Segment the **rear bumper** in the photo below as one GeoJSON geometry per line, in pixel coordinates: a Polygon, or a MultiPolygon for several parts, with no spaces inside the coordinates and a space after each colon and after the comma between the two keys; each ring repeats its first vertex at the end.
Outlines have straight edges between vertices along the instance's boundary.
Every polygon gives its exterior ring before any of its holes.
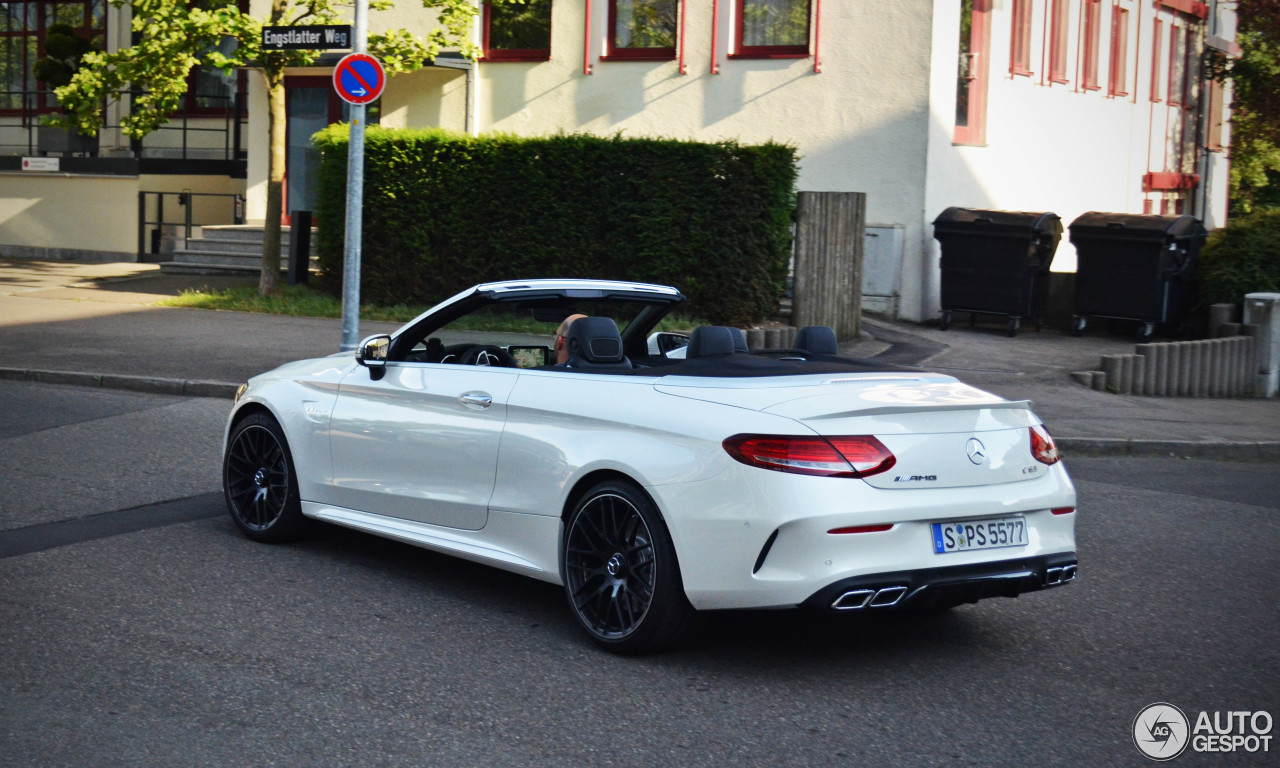
{"type": "Polygon", "coordinates": [[[992,597],[1015,597],[1023,593],[1064,585],[1076,580],[1077,558],[1073,552],[986,563],[913,570],[868,575],[844,579],[820,589],[804,602],[804,606],[828,612],[875,612],[900,609],[919,610],[942,608],[992,597]]]}

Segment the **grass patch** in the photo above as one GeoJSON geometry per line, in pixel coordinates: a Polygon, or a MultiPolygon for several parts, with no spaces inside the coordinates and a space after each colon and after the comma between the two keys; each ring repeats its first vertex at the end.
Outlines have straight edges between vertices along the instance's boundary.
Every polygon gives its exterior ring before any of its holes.
{"type": "MultiPolygon", "coordinates": [[[[184,290],[179,296],[157,302],[162,306],[236,311],[295,316],[338,318],[342,316],[342,305],[339,299],[306,286],[284,285],[276,296],[260,296],[256,287],[245,286],[216,290],[184,290]]],[[[361,320],[396,322],[407,322],[425,311],[429,307],[404,305],[384,306],[362,305],[360,315],[361,320]]]]}

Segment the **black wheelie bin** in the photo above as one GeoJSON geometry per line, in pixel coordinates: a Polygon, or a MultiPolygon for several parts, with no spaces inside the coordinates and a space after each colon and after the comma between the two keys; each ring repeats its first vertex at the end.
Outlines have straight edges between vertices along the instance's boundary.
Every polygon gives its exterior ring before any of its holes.
{"type": "Polygon", "coordinates": [[[1143,323],[1138,333],[1139,340],[1145,341],[1153,336],[1157,323],[1175,330],[1184,321],[1192,303],[1194,261],[1206,238],[1206,230],[1200,221],[1189,215],[1169,216],[1088,212],[1075,219],[1070,226],[1070,241],[1077,250],[1076,312],[1071,331],[1076,337],[1084,334],[1090,317],[1135,320],[1143,323]]]}
{"type": "Polygon", "coordinates": [[[949,207],[934,220],[934,237],[941,243],[941,329],[948,329],[954,312],[969,312],[971,324],[977,314],[994,314],[1008,317],[1007,335],[1015,337],[1022,319],[1031,319],[1039,330],[1047,303],[1049,267],[1063,230],[1060,218],[1052,212],[1020,212],[949,207]]]}

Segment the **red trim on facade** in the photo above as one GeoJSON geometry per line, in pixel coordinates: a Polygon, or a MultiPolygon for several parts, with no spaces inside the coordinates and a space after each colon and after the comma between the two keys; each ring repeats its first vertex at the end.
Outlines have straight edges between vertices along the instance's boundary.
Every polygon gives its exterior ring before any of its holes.
{"type": "Polygon", "coordinates": [[[583,71],[584,75],[592,75],[590,59],[590,45],[592,20],[591,5],[591,0],[585,0],[584,46],[583,71]]]}
{"type": "Polygon", "coordinates": [[[1083,41],[1083,59],[1081,67],[1081,87],[1085,90],[1099,90],[1098,71],[1101,17],[1101,0],[1084,0],[1082,33],[1083,41]]]}
{"type": "Polygon", "coordinates": [[[720,0],[713,0],[712,13],[711,52],[711,74],[720,74],[718,59],[719,10],[720,6],[720,0]]]}
{"type": "Polygon", "coordinates": [[[968,95],[968,108],[965,126],[956,125],[953,136],[953,144],[985,145],[985,131],[989,69],[988,63],[990,44],[990,20],[991,0],[973,0],[969,47],[972,58],[969,66],[970,80],[968,95]]]}
{"type": "Polygon", "coordinates": [[[1010,74],[1028,76],[1033,74],[1030,64],[1032,1],[1028,0],[1013,0],[1011,17],[1010,74]]]}
{"type": "Polygon", "coordinates": [[[1069,82],[1067,75],[1067,48],[1069,33],[1069,20],[1070,0],[1051,0],[1051,26],[1049,32],[1049,44],[1045,47],[1049,48],[1049,83],[1065,83],[1069,82]]]}
{"type": "Polygon", "coordinates": [[[813,5],[812,9],[814,30],[813,37],[813,56],[814,60],[813,67],[813,72],[816,74],[821,73],[820,64],[820,42],[821,20],[821,0],[813,0],[813,5]]]}
{"type": "Polygon", "coordinates": [[[1208,8],[1207,4],[1196,0],[1155,0],[1156,6],[1165,8],[1201,19],[1207,18],[1208,14],[1208,8]]]}
{"type": "Polygon", "coordinates": [[[1201,177],[1197,174],[1172,172],[1148,172],[1143,177],[1143,192],[1188,190],[1194,188],[1199,182],[1201,177]]]}
{"type": "Polygon", "coordinates": [[[1113,9],[1111,50],[1110,48],[1109,96],[1122,97],[1129,95],[1126,89],[1127,81],[1128,41],[1128,10],[1116,4],[1113,9]]]}
{"type": "Polygon", "coordinates": [[[678,63],[678,72],[681,74],[687,74],[687,66],[685,60],[686,21],[687,11],[687,0],[680,0],[680,18],[678,34],[678,44],[679,48],[678,63]]]}

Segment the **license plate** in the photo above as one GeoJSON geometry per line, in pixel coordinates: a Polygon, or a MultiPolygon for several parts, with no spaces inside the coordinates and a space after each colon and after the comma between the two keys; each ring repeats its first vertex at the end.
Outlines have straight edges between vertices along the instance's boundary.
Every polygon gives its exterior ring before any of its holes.
{"type": "Polygon", "coordinates": [[[958,521],[932,524],[933,542],[936,555],[965,551],[1023,546],[1027,545],[1027,530],[1025,520],[1022,516],[997,519],[958,521]]]}

